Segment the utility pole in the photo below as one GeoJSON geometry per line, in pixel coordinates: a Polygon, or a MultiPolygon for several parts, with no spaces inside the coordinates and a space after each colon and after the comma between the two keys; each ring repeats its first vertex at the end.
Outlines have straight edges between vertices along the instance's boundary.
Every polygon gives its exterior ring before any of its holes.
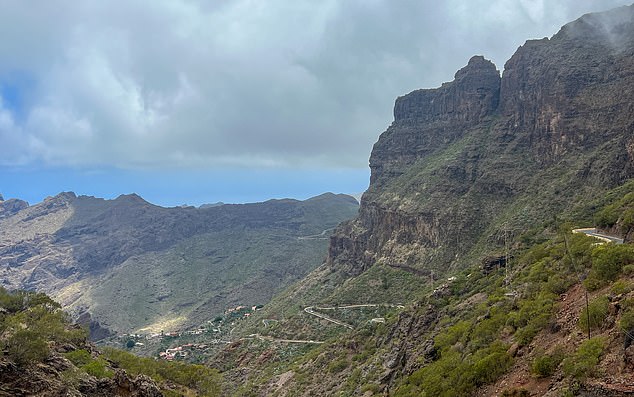
{"type": "MultiPolygon", "coordinates": [[[[565,248],[570,260],[574,270],[576,271],[581,285],[583,282],[583,278],[577,267],[572,254],[569,247],[567,236],[567,230],[564,229],[563,232],[564,242],[565,248]]],[[[588,338],[589,340],[591,337],[590,321],[589,304],[588,293],[587,288],[584,287],[585,293],[586,312],[587,316],[588,338]]]]}
{"type": "Polygon", "coordinates": [[[510,264],[509,261],[509,256],[508,235],[508,226],[506,223],[504,226],[504,234],[505,256],[505,286],[508,288],[509,283],[508,274],[510,264]]]}

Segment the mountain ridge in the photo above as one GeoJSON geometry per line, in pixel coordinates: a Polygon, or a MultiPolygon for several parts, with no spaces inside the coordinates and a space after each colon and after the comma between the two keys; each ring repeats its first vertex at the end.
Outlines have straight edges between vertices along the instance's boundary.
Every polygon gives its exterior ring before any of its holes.
{"type": "Polygon", "coordinates": [[[222,313],[229,305],[266,303],[273,292],[298,279],[320,263],[326,240],[302,240],[297,237],[323,232],[356,213],[357,204],[353,198],[343,195],[322,195],[310,201],[281,200],[250,204],[232,204],[202,209],[191,207],[164,208],[149,203],[136,194],[121,195],[115,199],[109,200],[63,192],[32,206],[23,208],[0,221],[0,271],[5,289],[25,288],[48,292],[76,317],[88,318],[106,328],[119,332],[129,332],[154,324],[155,330],[195,325],[206,318],[222,313]],[[245,284],[253,283],[253,291],[237,288],[240,280],[245,284]]]}

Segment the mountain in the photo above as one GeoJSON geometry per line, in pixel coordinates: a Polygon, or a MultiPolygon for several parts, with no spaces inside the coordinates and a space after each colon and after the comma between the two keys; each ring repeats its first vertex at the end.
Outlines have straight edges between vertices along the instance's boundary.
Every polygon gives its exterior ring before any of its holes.
{"type": "Polygon", "coordinates": [[[111,201],[67,192],[51,197],[33,206],[11,205],[8,216],[0,216],[0,270],[3,286],[8,289],[20,288],[45,292],[60,302],[65,309],[84,322],[92,323],[93,337],[98,339],[112,332],[131,332],[143,329],[154,332],[174,330],[199,324],[221,313],[229,306],[265,304],[275,292],[307,274],[322,262],[328,241],[325,232],[357,213],[358,204],[353,197],[328,193],[305,201],[285,199],[252,204],[224,205],[201,209],[192,207],[164,208],[150,204],[137,195],[123,195],[111,201]]]}
{"type": "Polygon", "coordinates": [[[485,57],[475,55],[450,81],[437,88],[417,90],[396,99],[393,123],[381,134],[370,155],[371,183],[363,196],[358,217],[339,226],[331,237],[327,263],[273,299],[242,333],[280,341],[292,339],[315,344],[302,351],[262,346],[262,341],[238,342],[211,363],[244,382],[241,393],[288,395],[367,395],[424,396],[487,395],[528,396],[533,385],[540,395],[622,396],[634,392],[634,351],[627,350],[634,333],[632,305],[634,301],[634,249],[632,245],[600,247],[590,238],[570,234],[570,228],[595,225],[631,241],[634,163],[634,5],[602,13],[586,15],[566,25],[551,38],[526,41],[507,62],[501,75],[485,57]],[[584,290],[590,291],[590,307],[585,316],[602,319],[588,328],[599,337],[584,341],[584,290]],[[234,359],[238,368],[226,367],[234,359]]]}

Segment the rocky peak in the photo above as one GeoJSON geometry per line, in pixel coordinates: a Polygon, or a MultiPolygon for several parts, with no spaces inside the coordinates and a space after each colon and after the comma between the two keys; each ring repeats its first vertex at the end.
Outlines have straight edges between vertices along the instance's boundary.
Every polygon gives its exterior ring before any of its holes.
{"type": "Polygon", "coordinates": [[[566,38],[572,40],[599,43],[618,50],[624,49],[628,47],[631,48],[634,44],[632,40],[634,32],[634,5],[616,8],[607,12],[587,14],[574,21],[563,26],[561,30],[552,38],[557,39],[562,39],[566,38]]]}
{"type": "Polygon", "coordinates": [[[0,195],[0,201],[4,201],[4,199],[1,193],[0,195]]]}
{"type": "Polygon", "coordinates": [[[75,193],[71,191],[67,192],[62,192],[52,197],[48,197],[43,201],[45,202],[66,203],[70,202],[76,199],[77,197],[75,193]]]}
{"type": "Polygon", "coordinates": [[[441,149],[467,133],[469,129],[495,113],[499,104],[500,82],[500,75],[494,64],[481,56],[473,56],[467,65],[456,73],[454,81],[447,83],[436,89],[423,89],[414,91],[404,96],[397,98],[394,109],[394,122],[380,137],[374,147],[370,158],[371,184],[380,185],[381,181],[401,174],[404,167],[441,149]]]}
{"type": "Polygon", "coordinates": [[[5,201],[0,197],[0,218],[7,217],[12,215],[28,207],[30,205],[25,201],[17,199],[10,199],[5,201]]]}
{"type": "Polygon", "coordinates": [[[394,116],[395,122],[414,120],[418,122],[448,121],[453,120],[465,122],[470,121],[476,122],[496,111],[499,99],[500,76],[494,64],[481,56],[473,56],[465,67],[458,71],[453,82],[443,84],[439,89],[423,89],[414,91],[404,96],[397,98],[394,109],[394,116]]]}
{"type": "MultiPolygon", "coordinates": [[[[586,15],[566,25],[551,39],[531,40],[522,45],[506,64],[502,79],[500,102],[500,114],[508,120],[503,129],[507,135],[522,139],[530,145],[533,158],[544,165],[556,163],[565,153],[573,153],[600,145],[607,140],[618,137],[622,140],[621,148],[628,146],[624,129],[632,129],[630,119],[634,95],[629,88],[634,82],[634,5],[603,13],[586,15]]],[[[631,163],[624,172],[603,175],[613,183],[620,182],[631,169],[631,163]]]]}

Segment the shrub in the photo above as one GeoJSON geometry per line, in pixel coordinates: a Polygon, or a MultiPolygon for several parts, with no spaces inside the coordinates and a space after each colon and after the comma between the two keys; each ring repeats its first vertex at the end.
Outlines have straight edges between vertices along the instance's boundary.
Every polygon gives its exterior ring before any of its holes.
{"type": "Polygon", "coordinates": [[[42,361],[47,358],[49,354],[49,350],[47,342],[36,332],[26,329],[17,331],[6,341],[6,348],[11,359],[18,365],[25,365],[34,362],[42,361]]]}
{"type": "Polygon", "coordinates": [[[562,364],[564,372],[567,376],[571,376],[578,379],[583,379],[596,373],[596,367],[599,363],[600,357],[603,352],[603,340],[599,337],[595,337],[583,342],[579,347],[573,356],[565,359],[562,364]]]}
{"type": "Polygon", "coordinates": [[[591,301],[587,309],[585,308],[581,311],[578,324],[581,329],[585,332],[588,332],[588,325],[590,326],[590,330],[596,329],[601,327],[608,314],[609,301],[607,297],[603,296],[591,301]]]}
{"type": "Polygon", "coordinates": [[[220,386],[221,380],[217,370],[200,365],[191,365],[179,362],[175,362],[157,361],[153,359],[139,357],[127,352],[110,348],[104,348],[104,357],[114,362],[120,367],[124,369],[131,375],[145,374],[158,382],[162,382],[168,380],[172,382],[186,387],[195,389],[200,396],[216,396],[221,394],[220,386]]]}
{"type": "Polygon", "coordinates": [[[527,345],[539,331],[548,325],[552,317],[552,309],[557,295],[545,291],[538,294],[538,296],[534,299],[521,300],[519,312],[515,315],[510,316],[510,324],[518,328],[514,336],[516,341],[522,346],[527,345]]]}
{"type": "Polygon", "coordinates": [[[327,368],[329,373],[337,373],[342,371],[346,368],[347,368],[349,364],[345,358],[343,358],[330,362],[332,363],[329,363],[327,368]]]}
{"type": "Polygon", "coordinates": [[[87,364],[93,360],[89,352],[83,349],[78,350],[72,351],[64,354],[64,356],[76,366],[79,367],[87,364]]]}
{"type": "Polygon", "coordinates": [[[554,353],[550,354],[538,355],[533,361],[531,365],[531,371],[535,376],[539,378],[548,377],[552,375],[556,370],[559,365],[563,359],[563,354],[558,348],[554,353]]]}
{"type": "Polygon", "coordinates": [[[620,274],[623,267],[634,263],[634,247],[626,244],[620,245],[609,244],[599,246],[594,249],[592,253],[592,266],[588,278],[583,282],[589,290],[594,290],[600,288],[608,282],[616,280],[620,274]]]}
{"type": "Polygon", "coordinates": [[[514,388],[512,389],[508,389],[503,391],[501,395],[503,397],[530,397],[530,393],[527,389],[521,388],[514,388]]]}
{"type": "Polygon", "coordinates": [[[622,331],[625,332],[630,333],[634,333],[634,310],[630,309],[631,310],[626,310],[621,316],[621,318],[619,322],[619,326],[622,331]]]}
{"type": "Polygon", "coordinates": [[[615,282],[614,282],[611,288],[611,292],[616,295],[625,294],[631,291],[632,291],[632,283],[624,280],[619,280],[615,282]]]}
{"type": "Polygon", "coordinates": [[[96,359],[81,367],[84,371],[93,376],[99,379],[106,378],[112,378],[115,374],[107,368],[106,363],[103,359],[96,359]]]}

